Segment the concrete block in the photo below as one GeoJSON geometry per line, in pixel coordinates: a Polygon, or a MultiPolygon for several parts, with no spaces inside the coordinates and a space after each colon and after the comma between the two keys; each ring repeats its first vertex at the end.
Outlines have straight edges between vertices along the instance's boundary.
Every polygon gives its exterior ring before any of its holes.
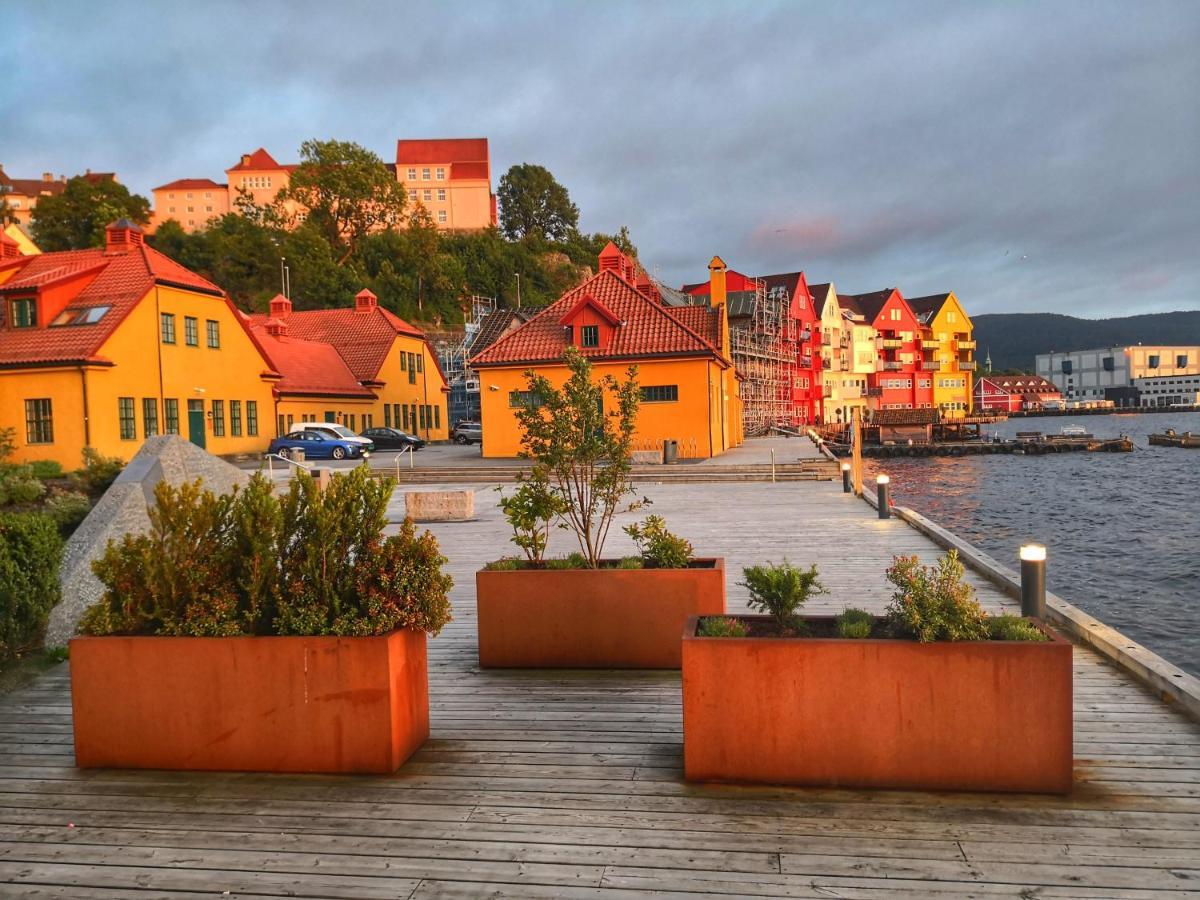
{"type": "Polygon", "coordinates": [[[634,450],[631,455],[633,465],[661,465],[663,462],[662,450],[634,450]]]}
{"type": "Polygon", "coordinates": [[[474,519],[474,490],[460,490],[456,491],[413,491],[405,494],[406,515],[416,522],[464,521],[474,519]]]}

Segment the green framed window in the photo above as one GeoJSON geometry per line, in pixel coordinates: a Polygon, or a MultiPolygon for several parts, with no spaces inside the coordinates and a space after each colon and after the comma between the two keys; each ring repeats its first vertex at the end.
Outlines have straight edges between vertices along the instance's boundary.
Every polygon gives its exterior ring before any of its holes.
{"type": "Polygon", "coordinates": [[[163,400],[164,408],[164,433],[169,434],[179,434],[179,400],[168,398],[163,400]]]}
{"type": "Polygon", "coordinates": [[[137,436],[135,409],[135,402],[133,397],[118,397],[119,411],[119,428],[121,440],[136,440],[137,436]]]}
{"type": "Polygon", "coordinates": [[[11,319],[13,328],[32,328],[37,326],[37,307],[35,298],[21,298],[10,301],[11,319]]]}
{"type": "Polygon", "coordinates": [[[198,319],[190,316],[185,316],[184,320],[185,328],[185,345],[199,347],[199,342],[198,319]]]}
{"type": "Polygon", "coordinates": [[[242,434],[242,403],[238,400],[230,400],[230,434],[234,437],[240,437],[242,434]]]}
{"type": "Polygon", "coordinates": [[[428,407],[425,405],[418,406],[419,412],[419,427],[423,430],[427,428],[427,411],[428,407]]]}
{"type": "Polygon", "coordinates": [[[206,327],[207,347],[214,349],[220,349],[220,323],[215,320],[206,320],[206,327]]]}
{"type": "Polygon", "coordinates": [[[24,400],[26,423],[26,443],[31,444],[48,444],[54,441],[53,431],[52,402],[50,398],[38,398],[24,400]]]}
{"type": "Polygon", "coordinates": [[[640,390],[642,402],[674,402],[678,401],[678,385],[659,385],[657,386],[643,386],[640,390]]]}
{"type": "Polygon", "coordinates": [[[225,406],[223,400],[212,399],[211,403],[212,425],[214,437],[224,437],[226,432],[225,415],[225,406]]]}
{"type": "Polygon", "coordinates": [[[143,398],[142,402],[143,420],[143,429],[146,437],[152,436],[158,434],[158,406],[156,398],[143,398]]]}
{"type": "Polygon", "coordinates": [[[416,376],[417,374],[415,358],[414,354],[408,353],[408,366],[409,384],[415,384],[417,380],[416,376]]]}
{"type": "Polygon", "coordinates": [[[434,429],[440,429],[441,425],[440,407],[434,405],[433,409],[434,429]]]}
{"type": "Polygon", "coordinates": [[[246,401],[246,416],[247,434],[250,436],[257,436],[259,432],[257,401],[246,401]]]}
{"type": "Polygon", "coordinates": [[[592,325],[586,325],[581,327],[581,346],[587,348],[599,346],[599,330],[598,326],[592,325]]]}
{"type": "Polygon", "coordinates": [[[163,343],[172,344],[176,344],[176,324],[175,315],[170,313],[162,313],[160,317],[161,323],[161,338],[163,343]]]}

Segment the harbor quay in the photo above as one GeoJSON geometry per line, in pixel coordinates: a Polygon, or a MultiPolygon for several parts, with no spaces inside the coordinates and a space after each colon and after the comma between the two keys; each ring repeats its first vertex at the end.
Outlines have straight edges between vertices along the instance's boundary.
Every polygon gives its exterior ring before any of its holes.
{"type": "MultiPolygon", "coordinates": [[[[692,784],[683,778],[681,685],[678,671],[480,669],[477,657],[475,571],[511,551],[493,482],[445,485],[475,490],[472,520],[429,524],[449,562],[454,620],[429,644],[430,740],[390,776],[299,776],[75,768],[68,662],[0,700],[0,879],[5,897],[145,898],[197,896],[387,898],[618,898],[654,896],[1181,898],[1200,892],[1200,723],[1135,677],[1127,665],[1078,640],[1074,646],[1074,789],[1064,796],[692,784]]],[[[947,537],[898,515],[887,519],[832,480],[772,481],[638,483],[638,490],[702,556],[725,556],[729,612],[748,612],[741,568],[768,561],[816,564],[829,593],[812,598],[805,613],[834,614],[851,605],[881,614],[893,593],[884,573],[895,555],[915,555],[932,564],[947,537]]],[[[989,571],[969,566],[967,577],[988,612],[1017,611],[1020,605],[989,571]]],[[[746,443],[748,466],[774,448],[779,461],[794,462],[808,441],[746,443]]],[[[436,489],[435,483],[399,485],[388,517],[403,518],[406,492],[436,489]]],[[[628,536],[613,528],[610,553],[632,553],[628,536]]],[[[554,531],[549,553],[574,550],[568,533],[554,531]]]]}

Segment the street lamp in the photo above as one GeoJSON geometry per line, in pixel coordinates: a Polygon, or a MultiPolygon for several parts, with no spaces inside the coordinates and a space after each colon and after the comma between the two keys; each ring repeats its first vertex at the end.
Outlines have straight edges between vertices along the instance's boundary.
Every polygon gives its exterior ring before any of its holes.
{"type": "Polygon", "coordinates": [[[1045,575],[1046,567],[1046,547],[1036,544],[1027,544],[1020,547],[1021,573],[1022,616],[1045,619],[1046,589],[1045,575]]]}
{"type": "Polygon", "coordinates": [[[890,510],[890,479],[888,475],[884,474],[879,474],[876,479],[877,485],[877,499],[878,517],[881,519],[889,519],[891,515],[890,510]]]}

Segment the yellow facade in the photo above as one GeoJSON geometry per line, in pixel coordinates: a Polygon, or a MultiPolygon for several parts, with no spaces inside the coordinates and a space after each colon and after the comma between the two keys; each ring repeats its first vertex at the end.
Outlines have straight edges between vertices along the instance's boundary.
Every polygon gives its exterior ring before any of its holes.
{"type": "Polygon", "coordinates": [[[852,323],[845,318],[835,290],[831,283],[821,309],[822,355],[827,364],[823,372],[824,400],[823,405],[823,423],[827,425],[845,424],[851,421],[853,409],[857,407],[865,411],[867,404],[867,374],[864,366],[855,367],[856,346],[854,329],[858,329],[858,349],[862,349],[865,342],[870,342],[872,358],[871,365],[873,371],[874,341],[874,329],[864,325],[852,323]]]}
{"type": "Polygon", "coordinates": [[[952,291],[928,325],[937,344],[934,356],[940,366],[933,379],[933,400],[935,408],[941,410],[943,418],[961,418],[971,411],[973,392],[974,348],[972,322],[952,291]]]}
{"type": "MultiPolygon", "coordinates": [[[[708,458],[738,445],[743,441],[740,403],[734,370],[711,359],[643,360],[638,365],[638,383],[643,388],[674,385],[678,390],[678,401],[644,401],[640,404],[636,424],[635,449],[661,450],[664,439],[678,440],[680,458],[708,458]]],[[[526,367],[485,368],[480,373],[481,412],[483,428],[483,456],[494,458],[516,457],[520,450],[521,432],[510,397],[512,393],[527,390],[526,367]]],[[[625,379],[629,362],[594,361],[594,378],[611,375],[619,380],[625,379]]],[[[557,387],[565,382],[569,374],[563,365],[538,365],[535,370],[557,387]]]]}
{"type": "Polygon", "coordinates": [[[176,432],[201,444],[216,455],[263,452],[273,433],[271,379],[263,376],[268,366],[224,298],[160,285],[147,293],[95,354],[112,365],[92,364],[58,368],[0,369],[0,426],[16,430],[18,460],[50,459],[70,470],[79,466],[85,444],[104,454],[129,460],[150,434],[176,432]],[[25,417],[26,400],[50,399],[54,439],[48,443],[29,443],[25,417]],[[163,342],[161,314],[174,315],[175,343],[163,342]],[[215,323],[215,347],[209,347],[209,322],[215,323]],[[195,321],[195,344],[187,342],[193,332],[189,320],[195,321]]]}
{"type": "Polygon", "coordinates": [[[34,255],[40,253],[41,251],[20,225],[14,222],[8,224],[3,230],[3,234],[11,240],[15,242],[21,255],[34,255]]]}

